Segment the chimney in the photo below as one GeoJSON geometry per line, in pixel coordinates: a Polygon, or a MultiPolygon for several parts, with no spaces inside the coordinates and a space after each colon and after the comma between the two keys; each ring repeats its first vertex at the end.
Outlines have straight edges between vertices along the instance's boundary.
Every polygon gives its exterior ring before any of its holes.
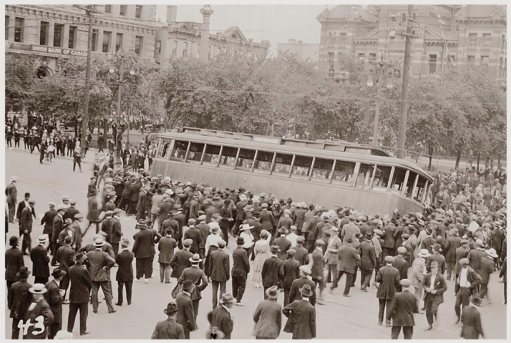
{"type": "Polygon", "coordinates": [[[208,60],[209,46],[209,31],[210,17],[214,12],[212,8],[208,5],[204,5],[200,11],[203,16],[203,22],[201,28],[200,56],[199,54],[200,60],[206,61],[208,60]]]}
{"type": "Polygon", "coordinates": [[[296,44],[296,40],[294,39],[289,39],[289,43],[292,44],[296,44]]]}
{"type": "Polygon", "coordinates": [[[166,22],[169,24],[175,23],[176,22],[177,12],[177,6],[169,6],[171,5],[167,6],[167,13],[166,22]]]}

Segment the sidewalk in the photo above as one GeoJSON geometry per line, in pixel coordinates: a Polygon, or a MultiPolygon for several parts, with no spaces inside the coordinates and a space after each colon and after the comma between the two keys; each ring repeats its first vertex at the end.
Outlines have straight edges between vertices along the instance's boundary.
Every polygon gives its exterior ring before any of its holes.
{"type": "MultiPolygon", "coordinates": [[[[95,155],[98,151],[99,150],[95,148],[91,148],[90,150],[89,148],[85,157],[82,156],[82,160],[81,163],[92,164],[94,164],[94,159],[95,155]]],[[[6,147],[6,149],[18,151],[25,152],[30,154],[30,150],[26,149],[25,150],[20,143],[20,148],[8,147],[6,147]]],[[[40,155],[39,151],[35,148],[33,153],[31,154],[34,155],[34,159],[38,160],[40,155]]],[[[55,156],[54,160],[55,159],[64,159],[73,160],[73,157],[65,156],[55,156]]]]}

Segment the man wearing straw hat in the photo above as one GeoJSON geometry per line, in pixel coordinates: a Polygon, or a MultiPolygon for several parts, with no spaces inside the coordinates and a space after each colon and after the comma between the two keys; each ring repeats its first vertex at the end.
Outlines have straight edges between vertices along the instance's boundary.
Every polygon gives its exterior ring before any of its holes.
{"type": "Polygon", "coordinates": [[[316,337],[316,312],[314,307],[310,304],[309,299],[314,293],[313,289],[307,283],[299,290],[302,296],[301,300],[295,300],[283,308],[282,312],[288,319],[284,328],[284,332],[292,333],[292,339],[311,339],[316,337]]]}
{"type": "Polygon", "coordinates": [[[44,284],[36,283],[29,290],[32,296],[32,301],[24,318],[23,335],[23,339],[45,339],[47,335],[47,328],[52,324],[54,317],[49,305],[45,299],[45,295],[47,291],[44,284]]]}
{"type": "Polygon", "coordinates": [[[282,316],[282,309],[281,305],[277,303],[279,292],[278,287],[274,286],[266,290],[267,299],[260,302],[255,311],[253,318],[254,322],[256,323],[252,334],[258,339],[276,339],[279,335],[281,330],[282,316]]]}
{"type": "Polygon", "coordinates": [[[202,260],[198,254],[194,254],[190,259],[191,267],[184,269],[178,281],[178,285],[188,280],[195,286],[192,292],[191,298],[193,303],[195,318],[196,318],[198,313],[199,307],[199,302],[201,298],[201,292],[208,286],[208,281],[206,276],[203,271],[199,268],[199,264],[202,260]]]}
{"type": "Polygon", "coordinates": [[[108,273],[115,263],[115,260],[108,254],[102,250],[103,245],[105,245],[104,239],[98,236],[94,241],[95,250],[87,253],[87,258],[90,264],[90,271],[92,283],[92,298],[93,312],[97,314],[98,308],[98,293],[100,286],[105,296],[106,303],[109,313],[113,313],[116,312],[112,303],[112,297],[110,283],[108,273]]]}
{"type": "Polygon", "coordinates": [[[47,243],[47,235],[40,235],[38,238],[38,244],[31,252],[30,257],[34,266],[32,268],[35,279],[35,283],[47,284],[50,274],[49,269],[49,264],[50,260],[47,254],[47,251],[45,247],[47,243]]]}
{"type": "Polygon", "coordinates": [[[79,309],[80,312],[80,335],[85,335],[89,333],[86,326],[87,322],[88,313],[89,297],[92,286],[91,276],[83,264],[87,257],[84,253],[79,252],[73,257],[74,265],[69,268],[70,292],[69,300],[70,300],[67,331],[72,333],[74,326],[75,318],[79,309]]]}
{"type": "MultiPolygon", "coordinates": [[[[424,277],[426,274],[426,270],[425,259],[431,255],[427,249],[421,249],[418,254],[416,259],[414,259],[412,266],[412,277],[413,285],[415,289],[415,294],[417,298],[420,306],[420,301],[422,297],[423,286],[422,285],[424,277]]],[[[418,312],[421,313],[423,312],[418,312]]]]}
{"type": "Polygon", "coordinates": [[[11,295],[8,298],[8,307],[10,310],[10,318],[12,318],[12,332],[11,339],[19,339],[19,332],[18,323],[25,318],[24,317],[31,303],[32,299],[29,289],[33,286],[27,282],[30,272],[26,266],[22,266],[16,274],[20,281],[15,282],[10,288],[11,295]]]}
{"type": "Polygon", "coordinates": [[[171,301],[163,311],[167,316],[167,320],[161,321],[157,323],[152,335],[150,339],[185,339],[184,329],[182,325],[176,322],[176,315],[178,311],[177,305],[175,301],[171,301]]]}

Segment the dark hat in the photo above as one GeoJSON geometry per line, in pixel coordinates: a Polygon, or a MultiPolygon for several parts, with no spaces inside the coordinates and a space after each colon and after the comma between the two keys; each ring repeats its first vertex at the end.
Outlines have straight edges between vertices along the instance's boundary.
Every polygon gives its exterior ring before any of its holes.
{"type": "Polygon", "coordinates": [[[244,238],[242,237],[238,237],[237,240],[237,245],[243,245],[245,242],[244,238]]]}
{"type": "Polygon", "coordinates": [[[482,303],[480,296],[476,294],[477,295],[473,295],[471,299],[471,302],[474,306],[479,307],[481,306],[481,301],[482,303]]]}
{"type": "Polygon", "coordinates": [[[278,245],[272,245],[271,248],[271,252],[272,254],[276,254],[276,253],[280,252],[280,249],[278,245]]]}
{"type": "Polygon", "coordinates": [[[313,295],[314,294],[312,289],[311,289],[310,285],[306,284],[304,284],[299,290],[302,295],[306,297],[309,297],[313,295]]]}
{"type": "Polygon", "coordinates": [[[54,269],[51,275],[55,278],[61,277],[67,275],[67,273],[59,268],[58,267],[54,269]]]}
{"type": "Polygon", "coordinates": [[[164,308],[164,313],[168,315],[175,313],[178,311],[176,302],[174,301],[170,301],[172,302],[169,302],[166,308],[165,310],[164,308]]]}
{"type": "Polygon", "coordinates": [[[31,273],[26,266],[21,266],[19,270],[16,275],[17,276],[20,278],[28,278],[29,274],[31,273]]]}
{"type": "Polygon", "coordinates": [[[66,236],[64,240],[64,243],[67,244],[71,244],[72,242],[72,237],[68,236],[66,236]]]}
{"type": "Polygon", "coordinates": [[[75,254],[73,259],[74,259],[75,262],[81,262],[85,261],[87,257],[86,256],[83,252],[79,252],[75,254]]]}
{"type": "Polygon", "coordinates": [[[11,236],[9,240],[9,244],[12,248],[13,247],[18,245],[18,237],[14,236],[11,236]]]}
{"type": "Polygon", "coordinates": [[[226,242],[222,240],[221,240],[217,242],[219,248],[221,249],[225,248],[226,244],[226,242]]]}
{"type": "Polygon", "coordinates": [[[434,245],[433,243],[432,249],[433,249],[438,252],[441,252],[442,250],[441,245],[437,243],[435,243],[434,245]]]}
{"type": "Polygon", "coordinates": [[[232,295],[227,293],[226,294],[222,294],[221,300],[220,302],[224,304],[229,303],[234,303],[234,299],[232,295]]]}

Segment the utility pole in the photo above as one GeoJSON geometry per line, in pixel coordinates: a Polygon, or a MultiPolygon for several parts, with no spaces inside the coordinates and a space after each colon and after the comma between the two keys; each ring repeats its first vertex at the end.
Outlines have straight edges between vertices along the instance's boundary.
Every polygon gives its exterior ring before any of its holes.
{"type": "Polygon", "coordinates": [[[375,110],[375,116],[373,130],[373,136],[372,145],[377,146],[378,146],[379,121],[381,100],[381,93],[383,85],[383,67],[381,67],[379,71],[379,76],[377,86],[377,93],[376,98],[377,98],[375,110]]]}
{"type": "Polygon", "coordinates": [[[411,19],[413,15],[413,5],[408,5],[408,12],[406,32],[404,35],[406,39],[405,44],[405,51],[403,73],[402,89],[401,102],[401,111],[399,123],[398,138],[398,144],[397,157],[403,159],[405,156],[405,151],[406,131],[408,102],[407,104],[408,96],[408,87],[410,72],[411,55],[411,51],[412,37],[413,39],[411,24],[411,19]]]}

